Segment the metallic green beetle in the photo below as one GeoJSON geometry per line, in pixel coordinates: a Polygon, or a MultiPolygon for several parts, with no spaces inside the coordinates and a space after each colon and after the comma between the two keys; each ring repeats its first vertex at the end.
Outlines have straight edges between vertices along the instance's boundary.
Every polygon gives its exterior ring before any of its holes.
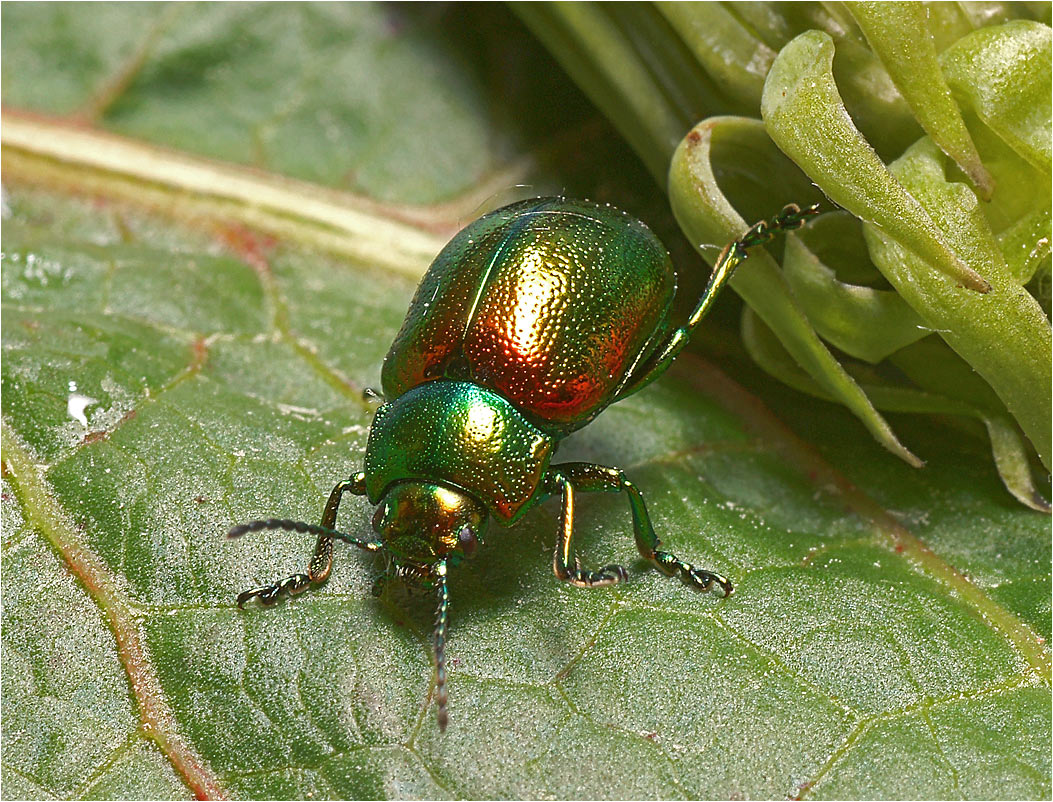
{"type": "Polygon", "coordinates": [[[703,295],[684,326],[672,329],[669,319],[676,281],[668,251],[643,223],[608,205],[549,196],[523,201],[493,211],[467,226],[444,248],[424,276],[382,369],[382,387],[389,401],[376,412],[367,441],[364,470],[335,485],[318,526],[281,519],[257,520],[231,529],[230,538],[255,530],[282,528],[319,536],[308,571],[238,595],[239,607],[254,596],[266,605],[325,581],[330,575],[334,538],[387,557],[387,574],[438,593],[434,639],[439,728],[447,727],[445,647],[449,603],[447,568],[476,553],[488,518],[507,527],[549,496],[561,495],[563,508],[552,565],[557,578],[583,588],[624,582],[627,573],[621,565],[585,570],[573,554],[574,492],[626,492],[638,551],[662,571],[704,591],[717,584],[727,596],[733,587],[725,577],[696,567],[663,550],[638,489],[616,468],[584,463],[550,463],[561,439],[588,423],[607,406],[637,391],[666,371],[750,247],[769,241],[777,231],[797,228],[818,209],[789,206],[769,222],[760,222],[721,252],[703,295]],[[342,494],[365,495],[377,508],[373,520],[376,537],[366,540],[335,529],[342,494]]]}

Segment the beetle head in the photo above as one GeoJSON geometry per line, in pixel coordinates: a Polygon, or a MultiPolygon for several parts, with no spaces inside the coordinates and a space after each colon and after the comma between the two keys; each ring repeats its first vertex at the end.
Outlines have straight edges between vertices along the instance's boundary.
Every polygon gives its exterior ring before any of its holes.
{"type": "MultiPolygon", "coordinates": [[[[473,556],[480,542],[479,535],[487,517],[486,508],[468,494],[449,486],[414,480],[395,483],[386,491],[374,515],[373,526],[395,564],[420,569],[423,573],[420,579],[426,579],[431,566],[443,560],[455,564],[464,558],[473,556]]],[[[414,572],[408,571],[407,578],[414,572]]]]}
{"type": "Polygon", "coordinates": [[[479,535],[487,519],[487,509],[468,493],[449,486],[418,480],[407,480],[393,484],[386,490],[374,515],[373,526],[390,561],[387,576],[399,577],[413,587],[430,589],[437,593],[438,605],[434,634],[434,652],[436,667],[436,685],[437,717],[440,730],[445,730],[448,721],[447,706],[445,649],[449,602],[446,567],[474,554],[480,542],[479,535]]]}

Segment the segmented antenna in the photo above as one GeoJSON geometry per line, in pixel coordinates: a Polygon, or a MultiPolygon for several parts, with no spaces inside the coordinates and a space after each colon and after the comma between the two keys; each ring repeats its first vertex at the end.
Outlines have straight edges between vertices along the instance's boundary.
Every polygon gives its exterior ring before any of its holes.
{"type": "Polygon", "coordinates": [[[318,535],[327,535],[341,540],[368,551],[378,551],[382,546],[381,542],[365,541],[348,533],[322,526],[286,519],[271,518],[251,521],[247,523],[232,527],[227,534],[228,539],[236,538],[250,532],[265,530],[285,530],[318,535]]]}
{"type": "Polygon", "coordinates": [[[436,665],[436,682],[437,720],[440,731],[445,731],[448,724],[445,647],[448,618],[449,596],[446,575],[446,561],[444,560],[436,565],[435,569],[438,604],[434,634],[434,654],[436,665]]]}

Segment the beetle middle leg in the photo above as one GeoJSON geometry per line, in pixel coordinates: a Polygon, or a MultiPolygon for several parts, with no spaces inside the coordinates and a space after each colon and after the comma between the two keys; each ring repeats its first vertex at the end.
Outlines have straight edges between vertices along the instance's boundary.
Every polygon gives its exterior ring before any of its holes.
{"type": "Polygon", "coordinates": [[[335,486],[327,502],[320,526],[315,527],[297,522],[274,519],[253,522],[235,527],[228,532],[228,537],[237,537],[249,531],[279,528],[316,532],[318,536],[314,553],[310,561],[307,573],[294,574],[272,584],[251,589],[240,594],[237,598],[239,608],[255,596],[264,605],[275,604],[282,595],[292,596],[301,593],[311,585],[324,583],[330,575],[333,556],[333,540],[337,537],[365,551],[377,551],[380,543],[365,541],[335,530],[338,509],[344,493],[349,492],[355,495],[365,495],[365,473],[359,472],[335,486]]]}
{"type": "MultiPolygon", "coordinates": [[[[554,473],[568,485],[584,492],[626,492],[632,516],[635,541],[640,554],[669,576],[679,575],[684,582],[702,591],[708,591],[715,585],[719,585],[726,597],[734,591],[731,582],[721,575],[695,567],[661,548],[662,544],[654,531],[642,494],[620,469],[588,463],[565,463],[552,467],[550,473],[554,473]]],[[[618,568],[624,572],[619,566],[611,566],[607,568],[618,568]]]]}
{"type": "Polygon", "coordinates": [[[625,581],[627,577],[626,570],[620,565],[614,564],[606,566],[598,571],[583,569],[573,552],[574,498],[575,483],[561,470],[573,464],[553,466],[545,476],[546,486],[550,493],[561,492],[563,503],[559,532],[553,558],[553,569],[556,576],[562,580],[579,587],[596,587],[614,584],[625,581]]]}

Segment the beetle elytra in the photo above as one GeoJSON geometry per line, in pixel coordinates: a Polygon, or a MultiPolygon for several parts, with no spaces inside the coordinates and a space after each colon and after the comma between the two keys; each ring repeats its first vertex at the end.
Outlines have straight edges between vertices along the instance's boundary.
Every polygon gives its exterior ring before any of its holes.
{"type": "Polygon", "coordinates": [[[449,608],[448,569],[476,553],[488,519],[510,526],[541,501],[558,494],[563,501],[553,560],[555,576],[578,587],[597,587],[625,581],[627,573],[619,564],[591,570],[582,567],[573,553],[575,492],[624,492],[628,498],[637,550],[663,572],[705,592],[718,585],[727,596],[733,587],[725,577],[696,567],[664,549],[652,526],[642,495],[620,469],[587,463],[551,463],[558,441],[589,422],[607,406],[641,389],[668,369],[750,248],[768,241],[777,233],[798,228],[819,209],[788,205],[773,220],[760,222],[722,250],[706,288],[687,322],[674,329],[669,320],[676,279],[667,250],[643,223],[608,205],[558,198],[535,198],[498,209],[469,224],[443,249],[424,276],[382,368],[382,388],[387,401],[375,414],[366,446],[364,470],[335,485],[318,526],[274,517],[231,528],[229,537],[265,529],[287,529],[318,535],[309,570],[238,595],[238,607],[254,597],[266,605],[325,581],[331,572],[334,539],[388,557],[386,575],[435,592],[437,599],[434,647],[438,723],[444,730],[448,720],[445,648],[449,608]],[[338,507],[345,493],[367,497],[377,508],[373,519],[374,537],[366,539],[336,529],[338,507]]]}

